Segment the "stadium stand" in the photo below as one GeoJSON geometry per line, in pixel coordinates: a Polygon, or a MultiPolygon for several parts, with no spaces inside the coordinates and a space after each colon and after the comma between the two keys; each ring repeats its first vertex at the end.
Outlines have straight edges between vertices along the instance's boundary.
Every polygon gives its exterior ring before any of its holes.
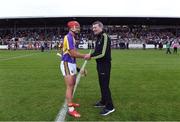
{"type": "MultiPolygon", "coordinates": [[[[39,49],[43,45],[50,49],[57,48],[57,45],[63,41],[63,37],[66,33],[68,29],[66,27],[66,22],[71,18],[50,18],[48,19],[19,19],[1,20],[0,29],[0,45],[8,45],[8,49],[39,49]]],[[[171,25],[167,25],[169,21],[175,21],[175,24],[179,24],[173,19],[171,20],[163,19],[162,24],[159,19],[139,18],[130,19],[131,21],[127,18],[103,18],[105,22],[105,31],[109,34],[112,41],[112,48],[123,48],[121,49],[128,48],[128,44],[151,44],[155,47],[160,44],[164,44],[168,41],[175,41],[180,42],[180,26],[174,25],[171,23],[171,25]]],[[[77,39],[78,40],[77,47],[81,44],[88,44],[87,48],[94,48],[93,35],[91,29],[91,24],[93,20],[102,19],[102,18],[84,18],[84,20],[81,18],[77,18],[78,21],[82,22],[81,32],[77,39]],[[88,23],[83,22],[85,21],[88,23]]]]}

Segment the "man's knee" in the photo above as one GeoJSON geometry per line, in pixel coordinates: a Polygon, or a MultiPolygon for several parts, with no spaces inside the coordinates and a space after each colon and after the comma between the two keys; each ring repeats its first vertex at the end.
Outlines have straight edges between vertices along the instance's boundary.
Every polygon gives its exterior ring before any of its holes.
{"type": "Polygon", "coordinates": [[[75,78],[74,77],[76,76],[67,75],[69,76],[65,76],[65,80],[67,85],[70,86],[74,86],[75,84],[75,78]]]}

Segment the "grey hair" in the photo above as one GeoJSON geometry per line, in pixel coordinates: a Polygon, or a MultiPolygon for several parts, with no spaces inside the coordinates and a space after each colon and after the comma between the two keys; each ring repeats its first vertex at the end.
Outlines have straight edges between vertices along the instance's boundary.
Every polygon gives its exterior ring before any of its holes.
{"type": "Polygon", "coordinates": [[[94,21],[92,25],[98,24],[99,27],[103,29],[104,26],[102,22],[98,21],[95,21],[95,23],[94,21]]]}

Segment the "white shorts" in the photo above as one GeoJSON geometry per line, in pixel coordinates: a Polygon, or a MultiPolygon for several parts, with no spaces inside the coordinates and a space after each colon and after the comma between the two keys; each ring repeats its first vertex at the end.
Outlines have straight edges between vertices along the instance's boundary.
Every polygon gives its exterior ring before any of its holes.
{"type": "Polygon", "coordinates": [[[61,61],[60,67],[61,69],[61,73],[62,71],[63,76],[72,75],[76,75],[77,71],[76,66],[77,65],[72,63],[61,61]]]}

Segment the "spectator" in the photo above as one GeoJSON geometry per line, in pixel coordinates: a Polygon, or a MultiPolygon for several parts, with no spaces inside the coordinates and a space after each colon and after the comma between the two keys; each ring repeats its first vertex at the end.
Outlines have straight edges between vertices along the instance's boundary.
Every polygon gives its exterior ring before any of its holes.
{"type": "Polygon", "coordinates": [[[173,41],[172,45],[173,49],[173,53],[176,54],[177,54],[177,50],[179,46],[179,44],[176,40],[174,41],[173,41]]]}
{"type": "Polygon", "coordinates": [[[166,53],[167,55],[168,53],[171,54],[170,48],[171,46],[171,44],[169,40],[166,44],[166,50],[167,48],[166,53]]]}

